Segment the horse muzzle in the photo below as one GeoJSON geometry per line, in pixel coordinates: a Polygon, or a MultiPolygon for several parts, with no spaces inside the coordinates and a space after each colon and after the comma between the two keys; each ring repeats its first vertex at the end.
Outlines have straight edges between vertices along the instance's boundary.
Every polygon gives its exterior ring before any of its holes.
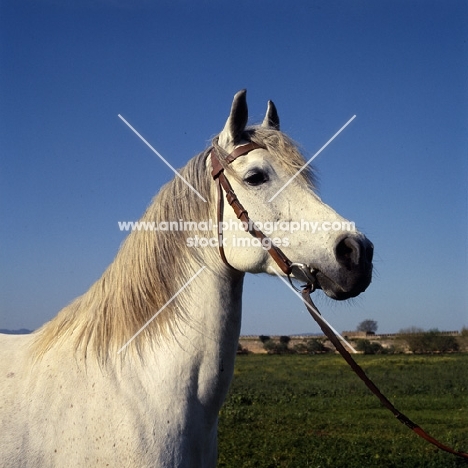
{"type": "Polygon", "coordinates": [[[307,265],[298,263],[292,263],[294,277],[302,281],[312,284],[314,289],[321,289],[331,298],[335,300],[345,300],[356,296],[365,291],[371,282],[373,266],[372,262],[374,245],[364,236],[360,234],[356,235],[345,235],[338,239],[334,249],[335,265],[331,267],[328,265],[311,263],[307,265]]]}

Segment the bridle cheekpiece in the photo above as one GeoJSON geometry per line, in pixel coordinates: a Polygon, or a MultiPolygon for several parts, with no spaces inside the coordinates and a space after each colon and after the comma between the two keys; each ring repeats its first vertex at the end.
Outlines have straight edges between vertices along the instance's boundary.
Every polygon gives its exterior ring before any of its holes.
{"type": "MultiPolygon", "coordinates": [[[[223,239],[223,231],[222,227],[224,202],[223,197],[223,191],[225,192],[227,201],[234,211],[237,217],[243,224],[247,232],[261,241],[262,245],[266,245],[267,236],[260,230],[256,227],[254,222],[250,218],[247,211],[237,197],[230,183],[224,173],[224,168],[220,161],[218,151],[214,145],[210,153],[213,179],[217,182],[218,192],[217,217],[218,235],[218,242],[220,255],[224,263],[232,268],[227,259],[224,252],[223,239]]],[[[270,241],[266,249],[270,255],[284,273],[289,276],[292,272],[292,268],[293,264],[281,250],[270,241]]],[[[265,147],[252,142],[236,147],[225,159],[225,163],[230,164],[239,157],[245,155],[254,150],[263,148],[265,147]]]]}

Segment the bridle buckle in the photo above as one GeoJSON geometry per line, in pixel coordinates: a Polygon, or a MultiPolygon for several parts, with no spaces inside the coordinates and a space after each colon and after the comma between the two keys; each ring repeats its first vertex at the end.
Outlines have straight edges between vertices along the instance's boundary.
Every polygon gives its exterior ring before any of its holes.
{"type": "Polygon", "coordinates": [[[315,275],[319,272],[316,268],[312,268],[307,264],[296,262],[290,264],[291,269],[291,273],[288,275],[288,279],[291,285],[296,291],[301,292],[301,289],[299,289],[292,283],[291,275],[295,276],[297,279],[301,279],[306,280],[307,284],[300,287],[303,289],[308,286],[311,292],[315,291],[317,279],[315,275]],[[300,273],[295,275],[295,270],[300,273]]]}

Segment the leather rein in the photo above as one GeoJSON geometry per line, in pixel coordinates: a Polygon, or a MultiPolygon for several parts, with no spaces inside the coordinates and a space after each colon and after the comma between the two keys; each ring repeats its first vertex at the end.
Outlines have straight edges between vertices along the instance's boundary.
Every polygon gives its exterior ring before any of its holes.
{"type": "MultiPolygon", "coordinates": [[[[428,434],[419,426],[402,413],[383,395],[379,389],[352,357],[327,323],[321,316],[321,314],[311,299],[311,295],[315,289],[315,270],[311,271],[308,265],[293,262],[276,246],[270,241],[266,249],[272,258],[286,275],[291,283],[291,274],[297,270],[309,280],[303,287],[301,294],[307,310],[336,349],[357,375],[386,408],[392,412],[397,419],[425,440],[444,451],[468,460],[468,454],[453,449],[443,444],[428,434]]],[[[226,195],[226,200],[233,209],[237,217],[243,224],[246,231],[261,241],[270,239],[256,227],[249,216],[247,211],[240,202],[224,173],[224,168],[220,161],[217,149],[214,145],[210,152],[213,179],[217,183],[218,197],[217,210],[218,242],[220,257],[226,265],[234,269],[228,262],[224,252],[223,237],[223,211],[224,207],[223,190],[226,195]]],[[[239,157],[245,155],[251,151],[265,147],[253,142],[235,148],[224,160],[226,164],[230,164],[239,157]]]]}

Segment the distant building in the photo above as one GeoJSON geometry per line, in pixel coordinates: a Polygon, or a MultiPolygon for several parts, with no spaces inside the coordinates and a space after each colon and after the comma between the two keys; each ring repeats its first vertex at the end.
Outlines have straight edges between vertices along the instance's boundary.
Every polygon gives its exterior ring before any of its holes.
{"type": "Polygon", "coordinates": [[[350,338],[364,338],[370,336],[375,336],[375,333],[373,332],[357,331],[353,330],[355,331],[343,331],[341,334],[342,336],[350,338]]]}

